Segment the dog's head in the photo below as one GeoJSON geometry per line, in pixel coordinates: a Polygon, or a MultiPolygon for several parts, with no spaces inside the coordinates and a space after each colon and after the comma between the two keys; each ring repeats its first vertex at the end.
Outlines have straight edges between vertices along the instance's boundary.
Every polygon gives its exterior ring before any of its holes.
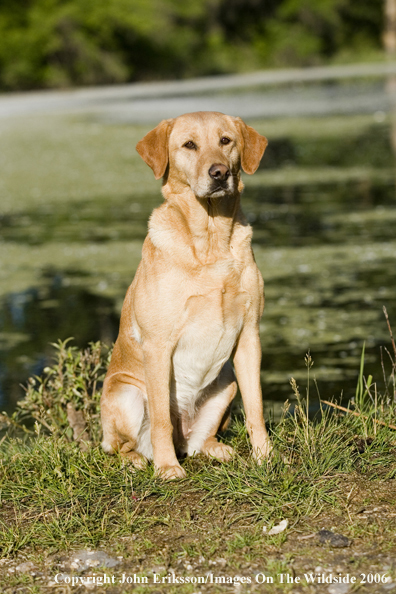
{"type": "Polygon", "coordinates": [[[188,186],[198,198],[220,197],[234,194],[238,189],[240,167],[248,174],[253,174],[258,167],[267,145],[266,139],[240,119],[215,112],[197,112],[183,115],[174,119],[164,120],[137,144],[137,151],[144,160],[153,170],[156,180],[167,175],[167,182],[175,191],[182,191],[184,186],[188,186]]]}

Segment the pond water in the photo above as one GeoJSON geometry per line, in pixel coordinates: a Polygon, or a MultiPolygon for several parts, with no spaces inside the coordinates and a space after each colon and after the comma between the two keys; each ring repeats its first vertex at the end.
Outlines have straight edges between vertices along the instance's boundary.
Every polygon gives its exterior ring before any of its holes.
{"type": "MultiPolygon", "coordinates": [[[[321,397],[347,400],[354,395],[363,343],[367,343],[365,375],[372,374],[381,393],[385,390],[380,347],[391,345],[382,308],[385,304],[396,332],[395,232],[396,220],[394,159],[391,148],[389,116],[382,112],[361,116],[347,116],[249,122],[269,138],[269,147],[258,172],[246,181],[242,206],[254,230],[254,252],[266,283],[266,306],[260,329],[263,351],[262,382],[267,407],[278,411],[285,400],[294,398],[288,381],[295,376],[304,395],[306,383],[305,355],[309,349],[315,362],[310,376],[315,376],[321,397]]],[[[51,118],[17,119],[0,124],[2,171],[0,219],[1,244],[0,297],[0,409],[12,410],[23,393],[21,386],[31,374],[39,374],[53,355],[51,343],[71,336],[81,348],[91,341],[102,340],[110,345],[116,339],[121,301],[137,267],[151,209],[160,203],[160,186],[153,181],[149,170],[134,153],[134,144],[150,127],[111,125],[84,116],[70,118],[55,116],[51,118]]],[[[387,354],[383,348],[385,375],[390,368],[387,354]]]]}

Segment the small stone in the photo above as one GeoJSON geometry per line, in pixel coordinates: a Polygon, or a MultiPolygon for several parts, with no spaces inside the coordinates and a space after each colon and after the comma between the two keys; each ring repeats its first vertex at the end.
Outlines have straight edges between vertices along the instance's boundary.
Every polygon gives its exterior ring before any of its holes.
{"type": "Polygon", "coordinates": [[[87,565],[91,567],[97,567],[101,564],[100,560],[97,559],[87,560],[87,565]]]}
{"type": "Polygon", "coordinates": [[[62,583],[65,579],[70,577],[70,575],[66,573],[58,573],[57,576],[57,582],[54,582],[57,584],[62,583]]]}
{"type": "Polygon", "coordinates": [[[20,564],[15,568],[17,572],[22,572],[26,573],[34,569],[34,565],[31,561],[27,561],[20,564]]]}
{"type": "Polygon", "coordinates": [[[342,548],[350,546],[350,542],[348,538],[340,534],[335,533],[329,530],[322,529],[317,534],[319,542],[323,544],[327,544],[335,548],[342,548]]]}
{"type": "Polygon", "coordinates": [[[281,521],[278,525],[274,526],[267,532],[267,528],[265,525],[263,528],[263,532],[269,536],[276,535],[282,532],[287,528],[288,524],[288,520],[286,519],[281,521]]]}
{"type": "Polygon", "coordinates": [[[346,594],[349,592],[350,588],[350,584],[342,583],[334,583],[336,584],[331,584],[328,588],[328,593],[331,594],[346,594]]]}
{"type": "MultiPolygon", "coordinates": [[[[157,566],[153,566],[150,572],[152,574],[160,574],[166,571],[166,567],[163,565],[155,565],[157,566]]],[[[170,570],[167,571],[170,573],[170,570]]]]}
{"type": "Polygon", "coordinates": [[[69,567],[80,572],[92,567],[101,567],[110,568],[114,567],[120,563],[120,561],[111,557],[103,551],[81,550],[71,555],[69,563],[69,567]]]}
{"type": "Polygon", "coordinates": [[[8,559],[4,558],[2,559],[0,559],[0,566],[5,564],[9,564],[12,562],[8,559]]]}

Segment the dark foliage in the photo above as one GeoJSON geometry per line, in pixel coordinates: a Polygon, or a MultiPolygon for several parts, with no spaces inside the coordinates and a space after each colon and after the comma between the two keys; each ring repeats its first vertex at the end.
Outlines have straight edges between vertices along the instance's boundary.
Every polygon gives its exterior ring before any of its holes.
{"type": "Polygon", "coordinates": [[[319,0],[315,3],[309,0],[202,0],[187,4],[181,0],[10,0],[0,4],[0,89],[6,90],[118,83],[136,80],[175,78],[250,70],[266,67],[311,65],[334,59],[361,59],[380,49],[383,14],[382,3],[369,0],[319,0]]]}

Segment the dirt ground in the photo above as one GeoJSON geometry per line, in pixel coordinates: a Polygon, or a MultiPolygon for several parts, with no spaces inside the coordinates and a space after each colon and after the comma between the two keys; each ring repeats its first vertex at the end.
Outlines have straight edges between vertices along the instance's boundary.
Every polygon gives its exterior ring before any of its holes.
{"type": "Polygon", "coordinates": [[[221,504],[200,493],[183,494],[181,500],[159,502],[151,497],[139,501],[140,512],[152,518],[151,526],[143,532],[101,545],[96,549],[57,553],[33,547],[14,558],[5,558],[0,561],[0,581],[4,593],[38,593],[52,591],[62,593],[105,592],[109,594],[120,594],[131,591],[140,592],[198,593],[215,592],[280,592],[301,593],[322,592],[334,594],[396,591],[396,484],[394,480],[372,481],[353,476],[341,480],[341,492],[346,505],[336,511],[327,509],[325,502],[320,513],[314,517],[301,516],[277,536],[267,536],[259,519],[252,514],[249,502],[237,506],[230,500],[221,504]],[[324,543],[320,536],[321,529],[334,533],[324,543]]]}

